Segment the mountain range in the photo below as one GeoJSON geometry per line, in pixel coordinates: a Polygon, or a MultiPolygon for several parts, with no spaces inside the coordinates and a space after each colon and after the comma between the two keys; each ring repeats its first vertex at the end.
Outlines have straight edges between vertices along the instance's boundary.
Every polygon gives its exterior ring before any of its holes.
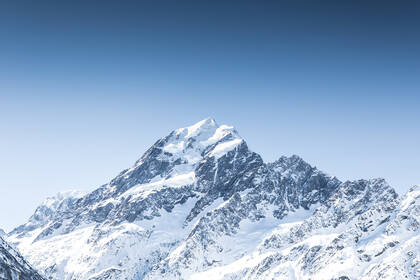
{"type": "Polygon", "coordinates": [[[233,127],[218,124],[210,117],[188,127],[177,129],[151,146],[133,166],[123,171],[108,183],[88,193],[74,191],[61,193],[44,201],[27,221],[0,239],[0,279],[103,280],[126,279],[130,280],[177,279],[420,279],[420,274],[420,187],[414,186],[404,195],[400,195],[382,178],[344,182],[313,167],[298,156],[282,157],[271,163],[265,163],[259,155],[249,149],[245,141],[233,127]]]}

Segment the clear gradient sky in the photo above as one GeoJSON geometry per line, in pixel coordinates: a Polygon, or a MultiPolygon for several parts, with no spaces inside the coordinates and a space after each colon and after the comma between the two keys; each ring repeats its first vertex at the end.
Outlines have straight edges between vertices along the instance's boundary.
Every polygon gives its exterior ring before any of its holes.
{"type": "Polygon", "coordinates": [[[273,161],[283,155],[298,154],[310,163],[342,180],[364,178],[383,177],[401,193],[420,181],[420,1],[296,1],[154,1],[153,5],[138,1],[1,1],[0,6],[0,226],[8,230],[25,221],[44,198],[67,189],[91,190],[110,180],[123,169],[131,166],[150,145],[176,128],[186,126],[209,116],[215,118],[218,123],[234,125],[253,151],[261,154],[266,161],[273,161]]]}

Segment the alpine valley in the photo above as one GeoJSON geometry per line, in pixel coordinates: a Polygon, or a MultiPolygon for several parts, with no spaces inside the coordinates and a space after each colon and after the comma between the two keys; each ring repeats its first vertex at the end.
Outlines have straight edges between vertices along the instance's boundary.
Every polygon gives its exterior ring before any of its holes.
{"type": "Polygon", "coordinates": [[[123,171],[111,181],[89,193],[65,192],[44,201],[35,211],[28,221],[0,239],[0,279],[102,280],[203,279],[339,279],[420,279],[420,187],[414,187],[401,197],[383,178],[342,182],[310,165],[298,156],[282,157],[272,163],[265,163],[258,154],[249,150],[247,144],[233,127],[219,124],[209,117],[189,127],[177,129],[159,140],[130,168],[123,171]]]}

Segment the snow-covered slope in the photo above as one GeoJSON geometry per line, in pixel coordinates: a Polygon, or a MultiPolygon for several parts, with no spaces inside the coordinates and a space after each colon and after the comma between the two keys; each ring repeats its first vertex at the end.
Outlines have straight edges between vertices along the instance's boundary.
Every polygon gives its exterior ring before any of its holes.
{"type": "Polygon", "coordinates": [[[213,119],[206,119],[194,125],[176,130],[158,141],[130,168],[122,172],[110,182],[85,195],[68,194],[49,199],[39,207],[27,223],[15,229],[8,238],[33,265],[52,279],[256,279],[392,279],[401,278],[416,279],[419,275],[419,192],[417,186],[401,199],[383,179],[363,180],[343,183],[311,166],[297,156],[283,157],[273,163],[264,163],[259,155],[249,150],[246,143],[232,126],[218,125],[213,119]]]}
{"type": "Polygon", "coordinates": [[[0,279],[9,280],[44,280],[23,258],[17,251],[13,248],[0,236],[0,279]]]}
{"type": "Polygon", "coordinates": [[[83,196],[85,193],[73,190],[71,191],[61,192],[52,197],[49,197],[42,202],[37,208],[34,213],[25,224],[20,226],[12,231],[12,233],[23,232],[27,232],[44,226],[52,220],[59,218],[62,214],[71,209],[75,201],[83,196]]]}

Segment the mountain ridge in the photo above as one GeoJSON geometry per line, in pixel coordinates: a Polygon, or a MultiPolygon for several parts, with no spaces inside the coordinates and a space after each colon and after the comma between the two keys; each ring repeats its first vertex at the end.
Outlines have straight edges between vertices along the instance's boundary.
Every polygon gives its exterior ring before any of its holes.
{"type": "MultiPolygon", "coordinates": [[[[321,279],[366,277],[364,258],[373,265],[378,257],[358,252],[361,240],[392,222],[401,200],[395,190],[382,179],[360,180],[343,182],[311,166],[298,156],[282,157],[271,163],[264,163],[261,156],[249,150],[246,142],[232,126],[218,125],[213,119],[208,118],[191,126],[174,130],[154,143],[132,167],[123,171],[108,183],[83,196],[69,196],[60,201],[55,208],[42,208],[25,224],[13,230],[8,239],[17,246],[33,265],[52,279],[192,279],[212,275],[211,279],[269,279],[273,278],[321,279]],[[344,250],[353,259],[356,273],[344,267],[329,278],[325,278],[325,271],[334,256],[339,256],[344,250]],[[302,254],[306,259],[292,258],[293,254],[302,254]],[[310,247],[307,242],[314,239],[319,243],[310,247]],[[344,224],[352,224],[351,231],[346,230],[344,224]],[[321,233],[327,229],[333,233],[329,235],[321,233]],[[260,259],[267,264],[254,264],[260,259]],[[304,246],[294,249],[293,243],[304,246]],[[322,258],[322,262],[313,258],[322,258]],[[309,269],[313,265],[318,269],[309,269]]],[[[412,226],[406,235],[418,232],[418,196],[415,195],[412,226]]],[[[401,246],[399,242],[385,250],[392,251],[401,246]]],[[[413,237],[414,249],[419,241],[413,237]]],[[[373,240],[383,240],[376,236],[372,235],[373,240]]],[[[340,267],[337,259],[333,267],[340,267]]]]}
{"type": "Polygon", "coordinates": [[[44,278],[28,264],[26,260],[9,244],[3,239],[3,236],[0,236],[0,279],[11,280],[44,280],[44,278]]]}

